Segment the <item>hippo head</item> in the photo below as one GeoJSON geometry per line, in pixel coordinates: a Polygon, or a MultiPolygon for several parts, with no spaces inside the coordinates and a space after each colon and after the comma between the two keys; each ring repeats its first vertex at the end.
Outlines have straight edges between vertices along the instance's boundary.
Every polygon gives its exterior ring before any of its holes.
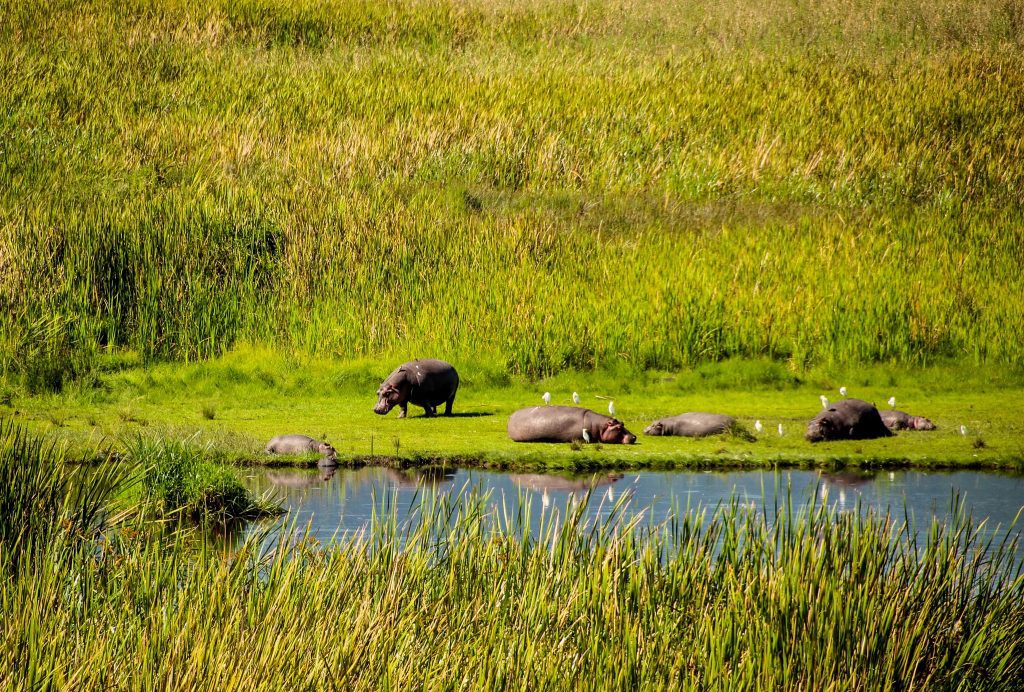
{"type": "Polygon", "coordinates": [[[909,427],[915,430],[919,430],[928,431],[933,430],[937,427],[928,419],[923,417],[915,416],[909,420],[909,427]]]}
{"type": "Polygon", "coordinates": [[[654,423],[649,426],[644,430],[644,434],[654,436],[660,436],[664,434],[664,425],[659,421],[654,423]]]}
{"type": "Polygon", "coordinates": [[[610,444],[633,444],[636,440],[636,436],[632,434],[625,428],[623,423],[615,419],[610,419],[605,424],[600,431],[600,442],[610,444]]]}
{"type": "Polygon", "coordinates": [[[837,413],[836,409],[830,409],[822,413],[810,421],[804,438],[811,442],[817,442],[836,439],[842,436],[837,417],[829,414],[837,413]]]}
{"type": "Polygon", "coordinates": [[[374,408],[374,412],[380,415],[386,414],[395,406],[403,403],[408,400],[408,393],[403,391],[400,387],[390,383],[383,383],[377,391],[378,401],[374,408]]]}
{"type": "Polygon", "coordinates": [[[320,442],[318,446],[316,451],[320,454],[325,457],[336,457],[336,451],[333,446],[326,442],[320,442]]]}

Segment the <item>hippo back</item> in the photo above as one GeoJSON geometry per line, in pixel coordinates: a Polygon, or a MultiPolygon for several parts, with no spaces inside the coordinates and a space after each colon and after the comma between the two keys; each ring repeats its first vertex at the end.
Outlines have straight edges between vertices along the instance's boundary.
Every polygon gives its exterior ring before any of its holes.
{"type": "Polygon", "coordinates": [[[583,438],[582,432],[586,419],[586,409],[566,406],[535,406],[515,411],[509,418],[508,431],[511,440],[519,442],[544,441],[569,442],[583,438]]]}
{"type": "Polygon", "coordinates": [[[857,440],[892,436],[891,432],[884,423],[876,407],[868,402],[856,399],[844,399],[834,403],[827,409],[821,412],[809,423],[806,438],[811,441],[848,439],[857,440]]]}
{"type": "Polygon", "coordinates": [[[723,433],[727,431],[735,422],[733,418],[727,415],[697,412],[690,412],[658,420],[644,431],[649,435],[671,435],[676,436],[699,437],[723,433]]]}

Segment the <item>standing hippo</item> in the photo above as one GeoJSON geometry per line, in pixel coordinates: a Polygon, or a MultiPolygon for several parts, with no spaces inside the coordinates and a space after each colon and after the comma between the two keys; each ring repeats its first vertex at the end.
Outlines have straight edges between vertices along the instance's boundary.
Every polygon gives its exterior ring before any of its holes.
{"type": "Polygon", "coordinates": [[[423,408],[427,417],[435,416],[437,407],[441,404],[445,403],[445,415],[451,415],[453,404],[459,384],[459,377],[454,367],[447,362],[431,359],[423,359],[402,364],[381,384],[377,392],[378,402],[374,408],[374,412],[381,415],[387,414],[396,405],[402,408],[398,418],[405,418],[407,414],[407,405],[410,403],[423,408]]]}
{"type": "Polygon", "coordinates": [[[896,410],[886,410],[879,412],[883,422],[891,431],[907,429],[910,430],[934,430],[936,427],[929,419],[918,416],[912,416],[904,412],[896,410]]]}
{"type": "Polygon", "coordinates": [[[620,421],[584,408],[565,406],[535,406],[516,411],[511,416],[508,423],[508,432],[511,439],[518,442],[569,442],[582,440],[614,444],[633,444],[636,440],[636,436],[630,433],[620,421]]]}
{"type": "Polygon", "coordinates": [[[329,443],[319,441],[309,436],[297,434],[276,436],[266,445],[265,452],[275,454],[298,454],[319,453],[325,458],[336,458],[336,451],[329,443]]]}
{"type": "Polygon", "coordinates": [[[655,436],[675,436],[700,437],[723,433],[727,431],[734,425],[735,421],[732,417],[719,414],[692,412],[657,420],[644,430],[645,434],[655,436]]]}
{"type": "Polygon", "coordinates": [[[805,437],[812,442],[847,439],[869,439],[892,436],[891,431],[887,428],[875,406],[862,400],[854,399],[844,399],[831,404],[827,409],[822,411],[809,423],[805,437]]]}

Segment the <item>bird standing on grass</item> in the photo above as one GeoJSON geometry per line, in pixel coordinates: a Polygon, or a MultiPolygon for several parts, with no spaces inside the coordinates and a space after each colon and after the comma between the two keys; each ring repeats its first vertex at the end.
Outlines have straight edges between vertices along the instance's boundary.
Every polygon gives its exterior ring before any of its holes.
{"type": "Polygon", "coordinates": [[[840,395],[845,398],[847,393],[847,388],[844,386],[840,386],[839,391],[840,395]]]}
{"type": "Polygon", "coordinates": [[[542,401],[543,399],[545,405],[549,405],[550,404],[551,396],[550,392],[545,392],[542,396],[542,401]]]}
{"type": "Polygon", "coordinates": [[[584,428],[583,430],[582,428],[582,435],[584,442],[589,443],[590,443],[590,436],[588,430],[584,428]]]}
{"type": "Polygon", "coordinates": [[[756,420],[754,424],[755,431],[759,434],[763,431],[763,426],[760,420],[756,420]]]}
{"type": "Polygon", "coordinates": [[[829,401],[827,397],[821,394],[820,399],[823,409],[828,409],[829,405],[829,401]]]}
{"type": "Polygon", "coordinates": [[[781,423],[778,426],[778,433],[780,437],[784,435],[784,431],[783,426],[781,423]]]}
{"type": "Polygon", "coordinates": [[[961,423],[960,428],[960,432],[962,436],[966,436],[967,434],[967,427],[961,423]]]}
{"type": "Polygon", "coordinates": [[[895,409],[896,404],[896,400],[895,396],[891,396],[888,400],[887,404],[889,404],[891,408],[895,409]]]}
{"type": "Polygon", "coordinates": [[[578,393],[574,391],[572,395],[572,400],[574,404],[579,405],[581,401],[580,397],[578,393]]]}
{"type": "Polygon", "coordinates": [[[614,403],[613,401],[609,401],[608,408],[609,414],[614,417],[615,415],[615,410],[614,403]]]}

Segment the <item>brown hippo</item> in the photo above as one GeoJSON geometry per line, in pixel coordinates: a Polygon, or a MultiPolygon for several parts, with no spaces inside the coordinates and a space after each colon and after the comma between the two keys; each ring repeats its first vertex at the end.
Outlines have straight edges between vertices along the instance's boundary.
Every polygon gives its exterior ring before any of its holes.
{"type": "Polygon", "coordinates": [[[436,416],[436,409],[440,404],[445,403],[445,415],[451,415],[453,404],[459,384],[459,377],[454,367],[447,362],[431,359],[422,359],[402,364],[381,384],[377,392],[378,402],[374,408],[374,412],[381,415],[387,414],[396,405],[401,407],[399,418],[407,417],[407,405],[410,403],[423,408],[427,417],[436,416]]]}
{"type": "Polygon", "coordinates": [[[673,436],[702,437],[726,432],[736,422],[733,418],[725,415],[708,413],[692,412],[657,420],[644,430],[645,434],[655,436],[673,436]]]}
{"type": "Polygon", "coordinates": [[[884,424],[878,411],[873,404],[853,398],[836,401],[809,422],[805,438],[812,442],[848,439],[869,439],[892,436],[891,432],[884,424]]]}
{"type": "Polygon", "coordinates": [[[598,487],[612,484],[622,479],[624,474],[618,473],[608,473],[570,478],[563,476],[548,474],[511,474],[507,477],[515,484],[524,489],[539,491],[565,491],[572,492],[589,490],[598,487]]]}
{"type": "Polygon", "coordinates": [[[511,439],[518,442],[569,442],[581,440],[614,444],[633,444],[636,440],[636,436],[629,432],[620,421],[584,408],[565,406],[535,406],[516,411],[510,417],[508,424],[508,432],[511,439]]]}
{"type": "Polygon", "coordinates": [[[896,410],[884,410],[879,412],[883,422],[892,431],[908,429],[909,430],[934,430],[936,427],[929,419],[918,416],[912,416],[904,412],[896,410]]]}
{"type": "Polygon", "coordinates": [[[329,443],[319,441],[309,436],[297,434],[277,436],[270,440],[266,447],[264,452],[275,454],[301,454],[318,453],[327,458],[332,458],[336,456],[336,451],[329,443]]]}

